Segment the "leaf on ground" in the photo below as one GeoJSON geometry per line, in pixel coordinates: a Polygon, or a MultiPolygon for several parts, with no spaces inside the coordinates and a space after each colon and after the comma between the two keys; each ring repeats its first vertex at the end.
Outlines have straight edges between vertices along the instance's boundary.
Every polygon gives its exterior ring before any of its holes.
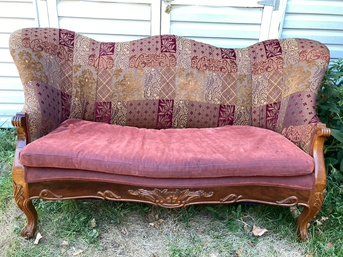
{"type": "Polygon", "coordinates": [[[253,225],[253,227],[252,232],[254,236],[259,237],[265,234],[268,230],[264,228],[261,228],[257,226],[253,225]]]}
{"type": "Polygon", "coordinates": [[[93,218],[90,222],[91,227],[94,228],[97,226],[95,218],[93,218]]]}
{"type": "Polygon", "coordinates": [[[244,251],[242,247],[241,247],[235,251],[235,256],[240,257],[242,256],[244,251]]]}
{"type": "Polygon", "coordinates": [[[321,217],[320,219],[315,220],[316,225],[321,226],[319,225],[323,225],[323,223],[325,223],[328,219],[328,217],[323,217],[325,216],[321,217]]]}
{"type": "Polygon", "coordinates": [[[128,235],[128,230],[124,227],[125,228],[121,229],[121,233],[125,235],[128,235]]]}
{"type": "Polygon", "coordinates": [[[148,214],[147,217],[147,221],[150,223],[152,223],[159,220],[159,214],[154,213],[156,212],[152,212],[148,214]]]}
{"type": "Polygon", "coordinates": [[[85,251],[81,249],[78,250],[76,250],[73,254],[73,256],[77,256],[83,253],[85,251]]]}
{"type": "Polygon", "coordinates": [[[250,227],[246,222],[243,227],[245,232],[248,233],[250,233],[250,227]]]}
{"type": "Polygon", "coordinates": [[[327,244],[327,251],[330,251],[333,247],[334,249],[334,245],[330,242],[328,243],[327,244]]]}
{"type": "Polygon", "coordinates": [[[61,244],[61,246],[65,247],[68,246],[69,246],[69,242],[65,240],[63,240],[61,244]]]}
{"type": "Polygon", "coordinates": [[[291,214],[293,217],[294,218],[298,217],[300,215],[300,211],[296,206],[292,206],[291,208],[290,206],[290,210],[291,214]]]}
{"type": "Polygon", "coordinates": [[[157,229],[161,227],[161,225],[166,221],[162,219],[160,219],[155,222],[153,222],[149,223],[149,226],[157,228],[157,229]]]}
{"type": "Polygon", "coordinates": [[[38,232],[35,239],[34,244],[37,245],[38,245],[39,241],[42,239],[42,235],[38,232]]]}

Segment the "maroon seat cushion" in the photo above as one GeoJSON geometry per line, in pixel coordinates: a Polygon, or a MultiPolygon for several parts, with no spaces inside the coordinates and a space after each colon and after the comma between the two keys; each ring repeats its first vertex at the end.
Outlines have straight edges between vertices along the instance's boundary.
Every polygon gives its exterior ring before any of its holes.
{"type": "Polygon", "coordinates": [[[58,128],[49,134],[27,145],[20,155],[20,160],[24,166],[35,167],[47,167],[65,169],[75,169],[95,171],[119,175],[124,175],[154,178],[205,178],[259,176],[273,177],[306,175],[313,172],[314,164],[313,158],[304,152],[280,134],[272,131],[260,128],[247,126],[228,126],[215,128],[195,129],[197,128],[159,130],[128,127],[78,120],[67,120],[58,128]]]}
{"type": "Polygon", "coordinates": [[[314,173],[300,176],[268,177],[260,177],[256,176],[252,177],[231,177],[209,178],[151,178],[132,176],[111,174],[93,171],[69,169],[47,168],[26,167],[26,181],[29,183],[38,183],[64,181],[92,182],[121,184],[135,186],[158,188],[183,188],[187,189],[196,188],[226,187],[237,186],[254,186],[277,187],[296,189],[307,190],[313,189],[315,179],[314,178],[314,173]]]}

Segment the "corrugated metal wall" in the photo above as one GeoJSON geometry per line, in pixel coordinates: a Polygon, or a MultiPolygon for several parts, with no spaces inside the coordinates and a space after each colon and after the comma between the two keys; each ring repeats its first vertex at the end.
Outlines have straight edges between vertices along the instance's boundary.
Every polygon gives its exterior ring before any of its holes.
{"type": "Polygon", "coordinates": [[[339,58],[343,58],[343,0],[288,0],[287,5],[285,18],[282,33],[282,37],[285,38],[297,37],[314,39],[326,44],[329,48],[331,53],[331,57],[333,61],[339,58]]]}

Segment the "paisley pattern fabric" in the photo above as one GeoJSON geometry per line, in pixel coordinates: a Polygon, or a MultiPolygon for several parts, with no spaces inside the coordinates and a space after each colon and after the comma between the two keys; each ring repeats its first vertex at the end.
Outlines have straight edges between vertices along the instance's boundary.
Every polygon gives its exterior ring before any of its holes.
{"type": "MultiPolygon", "coordinates": [[[[312,128],[318,121],[316,110],[316,96],[329,61],[329,50],[322,44],[315,41],[302,39],[268,40],[243,49],[224,49],[173,35],[154,36],[129,42],[99,42],[74,32],[62,29],[42,28],[29,28],[16,31],[11,35],[10,42],[11,53],[17,66],[23,83],[26,100],[24,110],[29,116],[29,129],[33,140],[46,134],[66,119],[75,118],[106,123],[158,129],[196,127],[213,127],[231,125],[247,125],[265,128],[282,133],[293,142],[296,136],[292,136],[294,131],[300,135],[305,134],[299,131],[306,131],[309,123],[312,128]]],[[[297,145],[308,153],[310,137],[300,144],[297,137],[297,145]]]]}

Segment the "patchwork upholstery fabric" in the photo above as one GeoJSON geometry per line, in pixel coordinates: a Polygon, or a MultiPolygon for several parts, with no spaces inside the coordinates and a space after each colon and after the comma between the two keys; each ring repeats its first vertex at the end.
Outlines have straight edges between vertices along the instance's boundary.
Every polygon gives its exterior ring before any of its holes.
{"type": "Polygon", "coordinates": [[[280,132],[290,140],[305,151],[310,153],[312,136],[316,131],[316,126],[319,121],[316,110],[316,102],[317,94],[319,89],[329,61],[329,52],[326,46],[316,41],[301,39],[290,39],[286,40],[270,40],[258,43],[249,48],[249,54],[251,58],[252,68],[252,125],[269,129],[280,132]]]}
{"type": "Polygon", "coordinates": [[[58,126],[63,121],[68,118],[74,118],[120,125],[159,129],[172,128],[188,128],[213,127],[229,125],[251,125],[276,131],[281,133],[294,142],[306,152],[310,152],[311,137],[297,138],[308,131],[314,131],[318,120],[315,109],[317,92],[329,61],[329,51],[325,46],[315,41],[302,39],[268,40],[243,49],[224,49],[173,35],[155,36],[128,42],[105,43],[99,42],[71,31],[60,29],[29,28],[17,31],[11,35],[10,44],[11,52],[19,71],[24,87],[26,99],[24,111],[28,113],[30,133],[32,140],[39,138],[58,126]]]}

